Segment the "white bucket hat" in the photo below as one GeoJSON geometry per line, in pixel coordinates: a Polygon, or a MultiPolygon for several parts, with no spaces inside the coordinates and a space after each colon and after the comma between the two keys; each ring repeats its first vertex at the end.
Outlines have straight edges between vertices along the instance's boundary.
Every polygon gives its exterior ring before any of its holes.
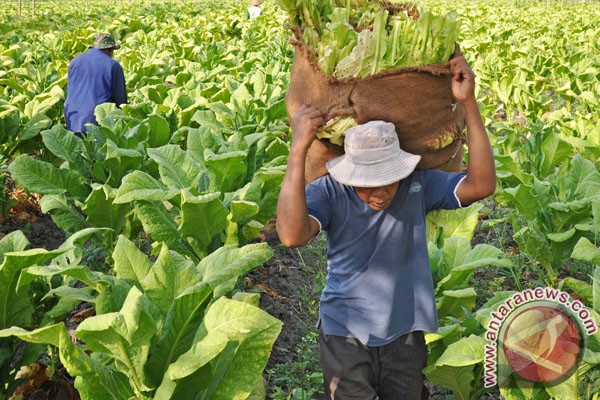
{"type": "Polygon", "coordinates": [[[392,123],[378,120],[352,127],[345,132],[344,146],[345,154],[329,161],[326,165],[331,176],[340,183],[351,186],[362,187],[375,187],[384,186],[400,180],[411,174],[422,157],[403,151],[400,147],[395,127],[392,123]]]}

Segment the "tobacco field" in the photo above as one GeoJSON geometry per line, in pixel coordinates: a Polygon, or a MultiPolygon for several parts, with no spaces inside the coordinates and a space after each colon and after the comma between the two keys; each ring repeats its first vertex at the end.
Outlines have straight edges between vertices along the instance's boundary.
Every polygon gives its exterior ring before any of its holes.
{"type": "MultiPolygon", "coordinates": [[[[35,398],[100,399],[323,399],[314,324],[325,269],[323,238],[318,238],[302,249],[284,249],[271,229],[291,141],[285,99],[294,52],[286,14],[275,1],[264,0],[262,17],[247,20],[245,1],[92,1],[37,1],[34,16],[28,1],[18,16],[16,1],[0,2],[0,227],[9,226],[22,216],[25,202],[38,218],[47,217],[62,235],[57,246],[31,245],[32,220],[0,237],[0,400],[35,398]],[[111,32],[122,47],[114,53],[124,70],[129,103],[120,108],[105,103],[96,109],[98,123],[83,140],[66,130],[63,114],[69,61],[87,49],[98,32],[111,32]],[[273,281],[254,286],[278,260],[294,266],[307,286],[294,291],[293,307],[283,301],[273,281]],[[277,341],[294,333],[279,363],[273,361],[277,341]],[[81,317],[75,327],[67,323],[75,314],[81,317]]],[[[426,335],[430,352],[425,374],[433,399],[598,399],[600,391],[600,331],[587,335],[575,373],[559,384],[530,383],[499,388],[484,386],[486,331],[493,312],[515,293],[538,287],[559,289],[584,304],[597,325],[600,320],[600,3],[572,1],[414,1],[435,13],[456,10],[460,24],[459,45],[476,75],[478,103],[494,150],[498,183],[495,195],[461,210],[428,215],[429,250],[441,330],[426,335]]]]}

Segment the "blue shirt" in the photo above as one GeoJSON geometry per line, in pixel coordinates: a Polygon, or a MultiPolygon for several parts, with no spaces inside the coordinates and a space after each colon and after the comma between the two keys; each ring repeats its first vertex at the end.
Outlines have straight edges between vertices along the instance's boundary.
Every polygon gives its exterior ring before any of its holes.
{"type": "Polygon", "coordinates": [[[400,336],[418,330],[432,332],[438,330],[438,323],[432,276],[429,263],[426,234],[426,213],[436,209],[455,209],[461,206],[455,194],[456,187],[463,177],[464,173],[449,173],[433,170],[417,170],[400,182],[397,194],[386,209],[378,211],[373,210],[359,198],[353,187],[342,185],[327,175],[309,184],[305,190],[309,215],[317,219],[326,233],[327,243],[327,282],[321,296],[320,319],[324,334],[356,338],[368,346],[381,346],[389,343],[400,336]]]}
{"type": "Polygon", "coordinates": [[[85,123],[97,124],[94,114],[95,106],[107,102],[112,102],[118,106],[127,102],[126,88],[123,70],[120,64],[101,50],[92,48],[86,52],[74,57],[69,66],[68,75],[67,94],[65,104],[65,114],[66,128],[74,132],[86,132],[85,123]]]}

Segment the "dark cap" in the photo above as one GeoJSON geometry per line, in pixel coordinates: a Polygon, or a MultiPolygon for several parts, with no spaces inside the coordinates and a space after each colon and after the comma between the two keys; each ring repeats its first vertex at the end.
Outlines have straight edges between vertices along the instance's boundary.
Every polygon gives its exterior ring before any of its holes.
{"type": "Polygon", "coordinates": [[[107,33],[102,33],[98,35],[97,36],[91,48],[102,49],[111,49],[109,48],[119,49],[121,46],[117,44],[114,38],[111,34],[107,33]]]}

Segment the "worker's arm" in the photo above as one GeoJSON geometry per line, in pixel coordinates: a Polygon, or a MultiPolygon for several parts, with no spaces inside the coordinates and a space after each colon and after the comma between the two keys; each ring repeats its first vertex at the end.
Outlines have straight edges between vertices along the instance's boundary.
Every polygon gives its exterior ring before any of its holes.
{"type": "Polygon", "coordinates": [[[112,72],[112,88],[111,86],[113,102],[118,106],[123,104],[127,104],[127,100],[126,85],[125,81],[124,74],[122,67],[118,63],[114,65],[112,72]]]}
{"type": "Polygon", "coordinates": [[[319,223],[308,215],[305,191],[305,170],[307,153],[314,139],[317,128],[324,123],[321,113],[314,107],[302,105],[298,110],[292,121],[291,127],[293,137],[287,164],[287,170],[280,191],[277,207],[277,230],[281,243],[288,247],[295,247],[304,245],[318,233],[320,228],[319,223]]]}
{"type": "Polygon", "coordinates": [[[457,188],[456,194],[462,204],[467,205],[484,198],[494,193],[496,186],[496,173],[492,149],[480,113],[474,92],[475,82],[475,76],[463,56],[451,59],[452,81],[452,90],[455,97],[461,105],[465,118],[467,130],[468,161],[466,177],[457,188]]]}

